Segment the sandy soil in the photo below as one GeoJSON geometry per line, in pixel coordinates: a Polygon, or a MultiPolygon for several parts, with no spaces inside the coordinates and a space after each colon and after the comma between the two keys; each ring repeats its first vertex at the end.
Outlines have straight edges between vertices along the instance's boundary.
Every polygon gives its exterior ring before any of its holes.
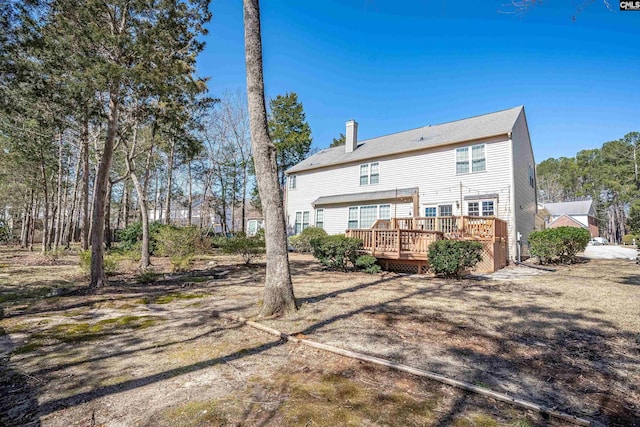
{"type": "MultiPolygon", "coordinates": [[[[137,275],[133,263],[121,262],[122,273],[114,277],[109,287],[88,293],[72,255],[49,261],[24,252],[4,249],[0,251],[0,306],[5,317],[0,321],[0,425],[86,426],[333,425],[525,426],[565,424],[440,384],[286,342],[215,314],[222,313],[252,318],[259,311],[264,265],[244,266],[234,258],[215,256],[200,260],[189,274],[169,274],[165,260],[153,259],[157,274],[137,275]]],[[[548,272],[512,266],[497,273],[459,281],[448,281],[425,276],[391,274],[370,275],[326,271],[307,255],[292,254],[294,287],[301,309],[290,317],[260,321],[281,331],[439,373],[560,410],[605,425],[640,425],[640,275],[637,264],[623,260],[594,260],[548,272]]]]}

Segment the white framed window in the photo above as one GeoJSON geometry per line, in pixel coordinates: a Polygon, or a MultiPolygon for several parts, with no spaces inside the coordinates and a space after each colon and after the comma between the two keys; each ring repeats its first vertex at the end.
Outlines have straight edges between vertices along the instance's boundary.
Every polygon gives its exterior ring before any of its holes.
{"type": "Polygon", "coordinates": [[[288,188],[291,190],[296,189],[296,175],[289,175],[287,179],[288,183],[288,188]]]}
{"type": "Polygon", "coordinates": [[[309,227],[309,211],[296,211],[295,216],[294,233],[297,235],[301,233],[305,229],[309,227]]]}
{"type": "Polygon", "coordinates": [[[357,207],[349,207],[348,228],[351,229],[357,229],[358,227],[358,216],[359,208],[357,207]]]}
{"type": "Polygon", "coordinates": [[[470,216],[480,216],[480,202],[476,201],[472,202],[468,202],[467,206],[468,210],[467,214],[470,216]]]}
{"type": "Polygon", "coordinates": [[[467,215],[472,216],[495,216],[495,200],[478,200],[476,201],[471,201],[467,202],[467,215]]]}
{"type": "Polygon", "coordinates": [[[349,207],[348,229],[366,228],[370,228],[377,219],[391,219],[391,205],[387,204],[382,205],[370,205],[349,207]]]}
{"type": "Polygon", "coordinates": [[[494,207],[495,205],[493,200],[485,200],[487,201],[482,201],[482,216],[494,216],[495,214],[495,209],[494,207]]]}
{"type": "Polygon", "coordinates": [[[438,216],[453,216],[453,212],[451,203],[446,205],[439,205],[438,208],[438,216]]]}
{"type": "Polygon", "coordinates": [[[369,206],[361,206],[359,214],[359,228],[370,228],[373,224],[377,218],[378,212],[378,206],[374,205],[369,206]]]}
{"type": "Polygon", "coordinates": [[[437,207],[435,206],[426,206],[425,209],[424,213],[425,217],[436,217],[437,215],[437,207]]]}
{"type": "Polygon", "coordinates": [[[247,233],[249,236],[253,236],[257,233],[258,229],[258,221],[256,220],[249,220],[248,222],[247,233]]]}
{"type": "Polygon", "coordinates": [[[461,174],[481,172],[486,171],[486,163],[485,144],[478,144],[470,147],[462,147],[456,149],[456,174],[461,174]]]}
{"type": "Polygon", "coordinates": [[[467,146],[463,148],[456,148],[456,174],[464,174],[469,172],[469,150],[467,146]]]}
{"type": "Polygon", "coordinates": [[[391,219],[391,207],[388,203],[387,205],[380,205],[379,208],[379,212],[378,219],[383,219],[387,220],[391,219]]]}
{"type": "Polygon", "coordinates": [[[377,162],[365,164],[360,165],[360,185],[364,185],[377,184],[379,183],[379,163],[377,162]]]}
{"type": "Polygon", "coordinates": [[[323,228],[324,226],[324,209],[316,209],[315,214],[315,226],[319,228],[323,228]]]}

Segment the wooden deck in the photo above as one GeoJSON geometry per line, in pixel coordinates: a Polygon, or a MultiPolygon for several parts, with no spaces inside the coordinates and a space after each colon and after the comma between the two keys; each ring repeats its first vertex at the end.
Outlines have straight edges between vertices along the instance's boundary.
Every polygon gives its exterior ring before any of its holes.
{"type": "Polygon", "coordinates": [[[431,217],[393,218],[389,220],[379,220],[369,229],[351,229],[346,232],[347,237],[361,238],[365,250],[377,258],[385,269],[422,273],[428,268],[428,249],[430,244],[437,240],[447,239],[460,240],[477,240],[483,245],[483,258],[476,268],[476,272],[493,272],[507,265],[507,222],[493,217],[477,217],[463,216],[461,217],[431,217]]]}

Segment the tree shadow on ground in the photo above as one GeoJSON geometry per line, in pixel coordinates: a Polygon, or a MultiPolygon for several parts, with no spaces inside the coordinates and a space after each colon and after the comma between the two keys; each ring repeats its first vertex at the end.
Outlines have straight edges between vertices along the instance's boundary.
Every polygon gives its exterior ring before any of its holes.
{"type": "Polygon", "coordinates": [[[619,281],[619,283],[627,285],[638,286],[640,286],[640,275],[627,275],[629,276],[622,277],[619,281]]]}
{"type": "MultiPolygon", "coordinates": [[[[463,286],[435,281],[426,286],[408,286],[404,295],[342,313],[308,326],[298,332],[312,339],[325,327],[358,315],[373,316],[381,325],[363,322],[364,327],[350,332],[354,336],[361,335],[372,341],[379,341],[379,348],[402,348],[397,352],[391,352],[391,358],[398,363],[422,363],[423,369],[451,375],[468,382],[478,382],[501,391],[506,384],[508,394],[607,424],[626,426],[640,425],[640,359],[633,334],[617,330],[613,323],[584,313],[570,313],[529,302],[523,305],[505,304],[501,297],[502,293],[510,291],[508,282],[483,288],[482,284],[467,283],[463,286]],[[476,313],[465,312],[453,304],[435,313],[419,309],[411,300],[435,296],[452,301],[473,300],[478,309],[476,313]],[[436,346],[443,356],[432,360],[406,360],[404,355],[412,346],[419,355],[421,346],[436,346]],[[420,336],[418,342],[410,343],[394,330],[405,328],[409,324],[418,325],[411,330],[420,336]],[[469,320],[475,316],[499,325],[495,331],[486,331],[482,323],[476,324],[469,320]],[[451,358],[462,365],[463,369],[451,369],[451,358]],[[389,333],[379,333],[385,328],[389,333]],[[477,289],[484,291],[478,296],[477,289]]],[[[370,292],[372,287],[388,280],[380,280],[305,299],[311,303],[347,293],[349,298],[358,298],[358,292],[370,292]]],[[[446,425],[459,414],[455,406],[440,425],[446,425]]],[[[557,292],[548,291],[548,297],[552,299],[557,292]]]]}
{"type": "MultiPolygon", "coordinates": [[[[4,427],[16,427],[20,426],[37,427],[41,425],[39,420],[38,409],[38,390],[37,381],[32,377],[27,376],[12,366],[9,361],[9,357],[0,351],[0,425],[4,427]]],[[[1,327],[0,330],[0,340],[2,343],[0,350],[5,349],[9,349],[13,347],[9,337],[1,327]]]]}
{"type": "Polygon", "coordinates": [[[106,396],[131,390],[178,376],[194,372],[214,366],[222,363],[229,362],[260,353],[283,344],[287,341],[281,340],[277,340],[262,345],[240,350],[221,357],[207,360],[165,371],[144,377],[122,382],[112,385],[102,387],[68,397],[57,399],[43,403],[39,409],[40,415],[43,416],[64,408],[97,399],[106,396]]]}

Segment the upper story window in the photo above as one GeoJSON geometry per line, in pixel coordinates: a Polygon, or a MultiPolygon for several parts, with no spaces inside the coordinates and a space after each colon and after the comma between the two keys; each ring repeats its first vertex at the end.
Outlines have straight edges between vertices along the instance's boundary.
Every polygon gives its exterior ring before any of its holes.
{"type": "Polygon", "coordinates": [[[485,144],[480,144],[469,147],[456,148],[456,174],[463,174],[471,172],[481,172],[486,170],[486,163],[485,144]]]}
{"type": "Polygon", "coordinates": [[[288,181],[288,188],[292,190],[295,189],[296,189],[296,175],[289,175],[287,179],[288,181]]]}
{"type": "Polygon", "coordinates": [[[375,184],[379,183],[379,162],[364,164],[360,165],[360,185],[364,185],[375,184]]]}

